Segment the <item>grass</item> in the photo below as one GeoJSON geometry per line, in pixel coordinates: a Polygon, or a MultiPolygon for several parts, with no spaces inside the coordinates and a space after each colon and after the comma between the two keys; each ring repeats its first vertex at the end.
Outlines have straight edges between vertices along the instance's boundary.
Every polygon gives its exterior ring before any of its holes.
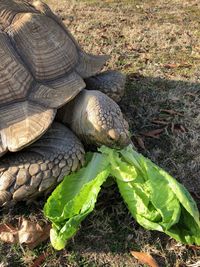
{"type": "MultiPolygon", "coordinates": [[[[199,180],[200,170],[200,117],[199,113],[200,103],[200,87],[199,83],[200,71],[200,33],[199,22],[200,3],[196,0],[168,0],[116,1],[112,0],[102,1],[46,0],[52,9],[59,15],[85,50],[95,54],[111,54],[111,59],[104,69],[117,69],[127,74],[127,82],[126,93],[120,105],[130,125],[133,140],[140,151],[172,174],[188,188],[200,205],[200,184],[199,180]],[[145,137],[144,133],[159,128],[164,128],[163,132],[156,138],[145,137]],[[174,115],[162,111],[164,109],[175,111],[174,115]],[[166,124],[154,124],[155,120],[168,123],[166,124]]],[[[14,245],[0,244],[0,266],[32,266],[33,261],[45,251],[47,256],[42,266],[82,266],[86,267],[105,266],[113,267],[140,266],[137,261],[130,256],[129,251],[136,250],[151,253],[157,260],[160,266],[171,267],[200,266],[200,251],[180,244],[160,233],[147,231],[141,228],[130,216],[115,187],[102,189],[95,211],[84,222],[79,232],[69,243],[67,248],[60,252],[54,252],[49,243],[43,244],[33,251],[14,245]]],[[[16,208],[3,211],[1,215],[1,220],[15,222],[17,218],[25,213],[32,218],[38,219],[42,217],[41,211],[43,204],[42,199],[37,206],[33,205],[26,209],[18,204],[16,208]]]]}

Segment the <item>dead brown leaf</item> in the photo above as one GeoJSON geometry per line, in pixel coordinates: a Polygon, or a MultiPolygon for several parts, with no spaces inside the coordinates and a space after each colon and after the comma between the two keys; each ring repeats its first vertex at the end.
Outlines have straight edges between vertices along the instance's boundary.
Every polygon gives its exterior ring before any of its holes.
{"type": "Polygon", "coordinates": [[[48,238],[49,238],[50,226],[51,225],[46,225],[42,228],[38,223],[29,221],[23,218],[22,220],[20,219],[21,223],[20,221],[19,227],[16,227],[16,228],[11,225],[7,224],[1,224],[0,227],[0,240],[7,243],[18,243],[22,244],[24,243],[28,245],[31,249],[35,248],[36,246],[48,238]]]}
{"type": "Polygon", "coordinates": [[[11,243],[16,243],[17,241],[17,236],[16,238],[17,231],[12,225],[8,224],[1,224],[0,227],[0,240],[4,242],[11,243]]]}
{"type": "Polygon", "coordinates": [[[169,122],[162,120],[156,119],[158,120],[152,120],[151,122],[155,124],[164,125],[168,125],[169,123],[169,122]]]}
{"type": "Polygon", "coordinates": [[[47,254],[46,253],[42,253],[33,263],[30,267],[40,267],[41,265],[45,260],[47,256],[47,254]]]}
{"type": "Polygon", "coordinates": [[[3,232],[8,232],[6,231],[10,232],[8,231],[12,232],[10,231],[15,231],[15,227],[14,227],[11,225],[7,223],[5,224],[0,224],[0,233],[3,232]]]}
{"type": "Polygon", "coordinates": [[[146,150],[146,148],[142,137],[138,136],[135,137],[135,138],[139,146],[140,147],[145,150],[146,150]]]}
{"type": "Polygon", "coordinates": [[[171,125],[171,129],[172,133],[182,132],[185,133],[187,131],[185,127],[184,126],[180,124],[176,124],[172,123],[171,125]]]}
{"type": "Polygon", "coordinates": [[[48,224],[44,226],[42,234],[38,237],[39,238],[34,240],[36,241],[31,242],[33,243],[28,244],[28,246],[30,249],[34,249],[36,247],[41,243],[49,238],[50,234],[50,230],[51,228],[50,224],[48,224]]]}
{"type": "Polygon", "coordinates": [[[196,97],[197,95],[197,94],[189,92],[188,92],[183,95],[188,96],[196,97]]]}
{"type": "Polygon", "coordinates": [[[192,64],[185,62],[179,64],[179,68],[183,68],[181,67],[186,68],[191,68],[192,66],[192,64]]]}
{"type": "Polygon", "coordinates": [[[131,255],[137,259],[140,263],[145,264],[151,267],[159,267],[157,263],[153,257],[149,254],[143,252],[131,251],[131,255]]]}
{"type": "Polygon", "coordinates": [[[187,63],[183,62],[184,63],[171,63],[165,64],[162,66],[168,69],[181,68],[188,68],[192,67],[192,64],[187,63]]]}
{"type": "Polygon", "coordinates": [[[169,110],[171,109],[167,110],[169,109],[160,109],[160,113],[161,112],[167,113],[171,115],[175,115],[184,116],[183,114],[174,110],[169,110]]]}
{"type": "Polygon", "coordinates": [[[19,243],[24,243],[29,244],[33,242],[41,236],[43,231],[42,227],[38,224],[34,222],[29,221],[25,219],[24,219],[18,231],[19,243]]]}
{"type": "Polygon", "coordinates": [[[169,62],[168,64],[164,64],[163,67],[170,69],[175,68],[177,68],[177,64],[173,63],[170,64],[169,62]]]}
{"type": "Polygon", "coordinates": [[[165,128],[158,128],[160,129],[150,130],[152,131],[142,133],[142,135],[149,137],[155,138],[158,139],[159,138],[161,133],[163,132],[165,128]]]}

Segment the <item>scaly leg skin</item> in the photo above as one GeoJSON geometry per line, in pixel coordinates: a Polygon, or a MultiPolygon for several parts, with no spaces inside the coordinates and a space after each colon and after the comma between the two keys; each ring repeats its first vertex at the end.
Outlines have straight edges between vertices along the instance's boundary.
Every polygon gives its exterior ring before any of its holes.
{"type": "Polygon", "coordinates": [[[126,76],[123,74],[117,71],[111,71],[106,71],[92,77],[85,79],[86,87],[89,90],[98,90],[104,93],[111,98],[116,102],[119,102],[123,96],[125,92],[125,90],[126,76]]]}
{"type": "Polygon", "coordinates": [[[8,154],[1,158],[0,169],[0,206],[7,204],[14,203],[18,201],[34,199],[39,195],[54,188],[63,178],[66,175],[73,171],[76,171],[84,162],[84,154],[85,154],[83,146],[79,140],[70,130],[60,123],[53,123],[52,127],[37,141],[22,151],[8,154]]]}

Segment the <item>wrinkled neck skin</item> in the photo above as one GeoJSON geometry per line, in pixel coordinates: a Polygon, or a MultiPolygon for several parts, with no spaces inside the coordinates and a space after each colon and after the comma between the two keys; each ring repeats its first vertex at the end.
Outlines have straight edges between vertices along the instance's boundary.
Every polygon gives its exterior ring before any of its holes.
{"type": "Polygon", "coordinates": [[[68,125],[71,129],[81,140],[82,141],[87,144],[93,144],[95,143],[91,141],[90,134],[91,132],[93,127],[92,126],[87,119],[88,114],[88,110],[87,103],[88,105],[87,95],[85,90],[82,91],[84,92],[82,92],[71,101],[64,106],[64,107],[60,108],[57,114],[57,120],[63,123],[68,125]]]}
{"type": "Polygon", "coordinates": [[[92,127],[93,129],[92,125],[89,125],[88,116],[88,103],[87,96],[83,90],[74,101],[73,109],[71,119],[69,123],[70,127],[75,133],[84,143],[89,144],[93,143],[91,139],[92,127]]]}

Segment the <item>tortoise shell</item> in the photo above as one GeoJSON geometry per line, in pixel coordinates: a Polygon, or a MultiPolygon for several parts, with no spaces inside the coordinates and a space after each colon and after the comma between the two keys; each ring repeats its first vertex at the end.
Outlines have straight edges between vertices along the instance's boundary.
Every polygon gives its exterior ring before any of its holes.
{"type": "Polygon", "coordinates": [[[85,53],[79,46],[73,37],[64,25],[52,12],[47,5],[39,1],[0,0],[0,58],[1,62],[0,67],[0,156],[9,151],[17,151],[33,142],[46,132],[54,119],[57,109],[75,97],[85,86],[83,78],[89,77],[95,74],[100,70],[107,59],[107,56],[95,56],[85,53]]]}

